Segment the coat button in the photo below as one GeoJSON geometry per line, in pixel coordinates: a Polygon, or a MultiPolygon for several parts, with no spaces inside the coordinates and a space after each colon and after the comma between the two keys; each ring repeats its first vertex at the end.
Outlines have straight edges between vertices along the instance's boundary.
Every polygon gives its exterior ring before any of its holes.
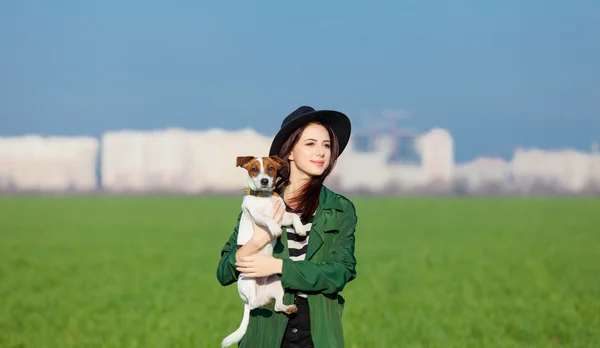
{"type": "Polygon", "coordinates": [[[293,328],[292,331],[293,333],[297,333],[298,329],[297,328],[293,328]]]}

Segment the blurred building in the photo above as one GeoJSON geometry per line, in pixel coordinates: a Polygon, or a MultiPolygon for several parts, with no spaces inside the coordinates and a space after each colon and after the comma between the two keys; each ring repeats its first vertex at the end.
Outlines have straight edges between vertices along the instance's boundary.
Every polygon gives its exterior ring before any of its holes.
{"type": "MultiPolygon", "coordinates": [[[[53,137],[29,136],[0,138],[0,191],[87,192],[99,189],[109,192],[142,192],[160,191],[193,193],[212,192],[238,192],[244,183],[245,171],[235,167],[236,156],[267,154],[272,137],[260,134],[250,129],[231,131],[216,129],[200,131],[173,128],[151,131],[120,130],[105,133],[100,140],[90,137],[53,137]]],[[[589,153],[569,149],[554,151],[535,149],[516,149],[513,158],[509,160],[481,157],[467,163],[454,163],[454,140],[448,130],[436,128],[420,134],[406,129],[396,129],[393,125],[379,129],[355,130],[346,149],[326,183],[346,192],[393,193],[426,189],[430,187],[443,187],[454,192],[470,193],[511,192],[528,193],[544,188],[573,193],[586,192],[595,187],[600,193],[600,157],[597,144],[592,145],[589,153]]]]}
{"type": "Polygon", "coordinates": [[[264,154],[269,152],[270,139],[252,130],[228,131],[217,129],[205,131],[189,131],[182,129],[167,129],[162,131],[142,132],[111,132],[104,135],[102,145],[102,167],[103,189],[113,192],[142,192],[150,190],[187,192],[222,191],[239,190],[245,172],[235,166],[237,156],[264,154]]]}
{"type": "Polygon", "coordinates": [[[97,185],[96,170],[96,164],[99,147],[99,141],[91,137],[56,137],[25,136],[21,137],[10,137],[0,138],[0,190],[7,191],[88,191],[95,190],[97,185]]]}
{"type": "Polygon", "coordinates": [[[529,149],[529,150],[518,148],[515,153],[511,165],[511,170],[513,174],[516,185],[526,189],[538,184],[555,186],[570,191],[576,191],[581,190],[589,183],[593,176],[594,159],[591,155],[571,150],[564,150],[551,152],[537,149],[529,149]]]}
{"type": "Polygon", "coordinates": [[[422,163],[422,156],[419,146],[421,135],[414,131],[407,129],[399,129],[397,123],[397,117],[390,117],[389,122],[384,126],[377,126],[374,122],[364,129],[355,131],[343,155],[339,160],[337,168],[332,174],[341,189],[350,191],[354,190],[380,192],[386,192],[403,188],[418,187],[425,185],[427,178],[422,163]]]}
{"type": "Polygon", "coordinates": [[[420,147],[422,155],[423,168],[426,176],[426,181],[431,182],[436,182],[446,184],[450,184],[453,178],[454,160],[454,149],[453,140],[449,132],[443,129],[434,129],[424,134],[420,139],[420,147]]]}
{"type": "Polygon", "coordinates": [[[408,163],[404,163],[398,160],[393,160],[395,140],[389,135],[381,135],[370,140],[371,144],[368,152],[363,148],[356,149],[353,138],[344,153],[340,158],[337,166],[332,176],[336,174],[337,181],[341,189],[346,190],[377,191],[385,191],[388,187],[424,185],[425,181],[424,171],[420,165],[408,163]]]}
{"type": "Polygon", "coordinates": [[[511,166],[509,162],[501,158],[493,158],[479,157],[471,162],[461,164],[456,166],[454,172],[454,181],[462,185],[461,189],[466,193],[471,193],[481,191],[487,192],[493,188],[506,188],[514,186],[514,180],[512,179],[511,166]]]}

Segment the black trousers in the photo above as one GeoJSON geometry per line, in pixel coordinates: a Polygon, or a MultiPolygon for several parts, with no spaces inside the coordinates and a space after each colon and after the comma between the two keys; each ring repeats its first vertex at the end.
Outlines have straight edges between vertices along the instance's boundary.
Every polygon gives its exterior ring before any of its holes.
{"type": "Polygon", "coordinates": [[[308,300],[305,298],[296,296],[294,301],[297,307],[297,312],[290,315],[281,346],[281,348],[314,348],[310,328],[310,319],[309,315],[308,300]]]}

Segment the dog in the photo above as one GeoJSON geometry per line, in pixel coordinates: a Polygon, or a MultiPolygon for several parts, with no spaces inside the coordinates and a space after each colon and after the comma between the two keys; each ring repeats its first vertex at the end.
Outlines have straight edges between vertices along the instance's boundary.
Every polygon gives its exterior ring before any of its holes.
{"type": "MultiPolygon", "coordinates": [[[[278,178],[277,174],[289,169],[289,164],[284,161],[277,156],[265,157],[241,156],[236,158],[236,166],[244,169],[248,172],[242,207],[242,214],[238,228],[237,245],[243,245],[249,241],[253,235],[254,231],[251,217],[258,225],[265,226],[273,237],[281,236],[283,226],[294,225],[295,233],[301,236],[306,235],[305,228],[298,215],[285,211],[280,225],[270,216],[276,200],[280,200],[281,204],[285,204],[283,200],[274,190],[278,178]]],[[[260,307],[269,305],[275,299],[275,311],[291,314],[297,311],[296,304],[288,305],[283,304],[284,291],[279,276],[272,275],[264,278],[247,278],[240,276],[237,282],[239,294],[244,303],[244,310],[242,320],[238,329],[223,340],[221,346],[226,347],[238,342],[242,339],[246,332],[251,310],[260,307]]],[[[276,241],[275,237],[271,242],[267,244],[259,251],[266,255],[272,255],[276,241]]]]}

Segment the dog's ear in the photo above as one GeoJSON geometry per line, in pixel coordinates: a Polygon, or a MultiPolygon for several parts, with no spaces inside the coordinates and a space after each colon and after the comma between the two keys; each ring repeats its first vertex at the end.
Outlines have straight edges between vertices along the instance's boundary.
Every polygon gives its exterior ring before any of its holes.
{"type": "Polygon", "coordinates": [[[251,161],[256,157],[253,156],[238,156],[236,160],[236,167],[242,167],[251,161]]]}
{"type": "Polygon", "coordinates": [[[278,156],[276,155],[270,156],[271,159],[276,163],[277,163],[279,168],[289,167],[289,163],[283,160],[278,156]]]}
{"type": "Polygon", "coordinates": [[[278,176],[285,177],[289,177],[289,163],[283,160],[279,157],[279,156],[275,155],[270,157],[277,165],[278,166],[277,168],[278,176]]]}
{"type": "Polygon", "coordinates": [[[285,164],[287,165],[282,165],[277,171],[279,177],[284,178],[289,178],[290,173],[289,166],[289,165],[285,164]]]}

